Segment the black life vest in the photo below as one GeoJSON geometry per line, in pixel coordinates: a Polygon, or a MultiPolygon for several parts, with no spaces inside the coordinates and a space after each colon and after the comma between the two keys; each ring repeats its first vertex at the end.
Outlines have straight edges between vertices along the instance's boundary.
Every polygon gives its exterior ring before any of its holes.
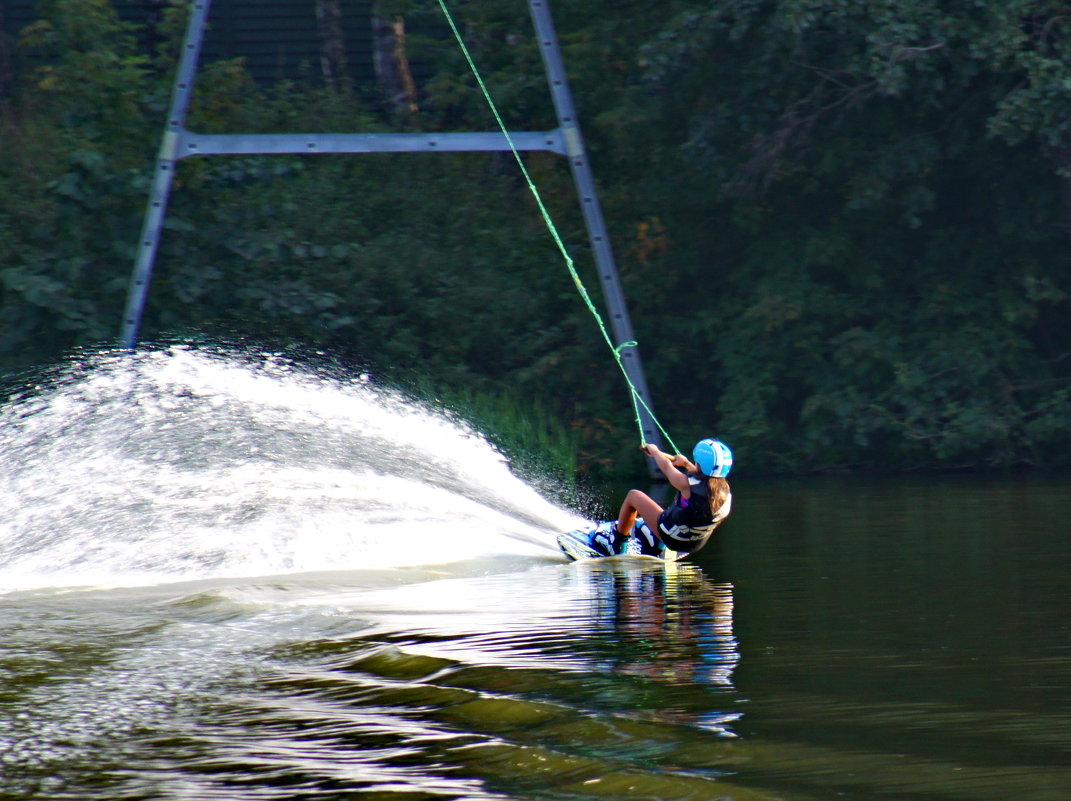
{"type": "Polygon", "coordinates": [[[708,482],[705,477],[689,476],[690,496],[687,500],[679,492],[674,503],[665,509],[659,518],[658,524],[660,537],[668,548],[675,551],[690,553],[696,551],[705,544],[715,529],[728,515],[731,508],[731,492],[719,509],[712,513],[710,507],[708,482]]]}

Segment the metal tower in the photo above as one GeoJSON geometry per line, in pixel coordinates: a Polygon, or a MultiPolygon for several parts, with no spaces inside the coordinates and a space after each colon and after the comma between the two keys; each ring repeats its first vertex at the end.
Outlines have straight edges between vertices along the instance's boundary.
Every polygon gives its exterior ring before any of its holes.
{"type": "MultiPolygon", "coordinates": [[[[160,239],[176,163],[184,157],[226,154],[298,154],[505,151],[510,149],[505,135],[500,132],[422,134],[418,133],[368,134],[317,133],[307,134],[244,134],[202,135],[185,129],[185,119],[195,80],[211,0],[194,0],[188,24],[139,243],[121,330],[121,345],[127,349],[135,348],[160,239]]],[[[547,0],[527,0],[538,40],[558,121],[558,128],[544,132],[509,132],[515,148],[522,151],[544,150],[568,157],[610,317],[610,328],[616,346],[632,341],[634,337],[594,181],[577,118],[547,0]]],[[[622,365],[649,410],[653,408],[637,347],[621,348],[622,365]]],[[[662,437],[650,414],[641,406],[639,413],[645,441],[662,446],[662,437]]]]}

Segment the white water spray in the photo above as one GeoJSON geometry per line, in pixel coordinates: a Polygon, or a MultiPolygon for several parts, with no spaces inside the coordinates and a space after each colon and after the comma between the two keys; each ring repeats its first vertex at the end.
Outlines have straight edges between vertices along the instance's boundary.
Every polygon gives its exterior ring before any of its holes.
{"type": "Polygon", "coordinates": [[[362,380],[342,381],[311,374],[272,358],[257,360],[176,347],[164,350],[91,357],[32,395],[12,399],[0,412],[0,589],[33,586],[127,583],[446,563],[492,555],[553,556],[553,533],[580,524],[579,517],[551,503],[511,473],[505,460],[478,432],[362,380]]]}

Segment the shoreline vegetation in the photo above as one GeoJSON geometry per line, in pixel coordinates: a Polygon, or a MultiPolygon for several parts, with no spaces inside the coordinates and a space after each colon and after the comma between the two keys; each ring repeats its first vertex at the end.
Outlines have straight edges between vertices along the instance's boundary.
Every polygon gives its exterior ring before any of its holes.
{"type": "MultiPolygon", "coordinates": [[[[959,3],[795,2],[595,2],[553,7],[657,414],[680,446],[716,434],[740,453],[739,474],[1068,468],[1071,462],[1071,19],[1049,2],[959,3]]],[[[579,299],[508,155],[193,157],[179,164],[143,329],[146,341],[258,342],[268,348],[320,350],[437,399],[535,468],[601,482],[642,472],[626,386],[579,299]]],[[[121,21],[106,0],[45,0],[38,20],[0,48],[0,369],[6,383],[77,350],[115,345],[187,5],[168,1],[150,28],[121,21]]],[[[201,132],[487,130],[492,123],[455,46],[441,32],[435,2],[379,2],[378,16],[407,26],[406,50],[415,63],[401,104],[385,85],[316,75],[258,84],[238,59],[202,64],[188,127],[201,132]]],[[[543,130],[556,125],[524,3],[457,0],[451,7],[512,129],[543,130]]],[[[567,163],[548,153],[524,157],[585,279],[596,283],[567,163]]]]}

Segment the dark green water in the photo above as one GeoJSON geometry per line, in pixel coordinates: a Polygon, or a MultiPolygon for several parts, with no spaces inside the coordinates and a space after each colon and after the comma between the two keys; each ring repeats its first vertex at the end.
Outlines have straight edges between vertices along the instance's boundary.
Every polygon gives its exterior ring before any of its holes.
{"type": "Polygon", "coordinates": [[[0,478],[0,792],[2,801],[168,799],[351,799],[393,801],[458,799],[731,799],[735,801],[1071,799],[1071,624],[1068,617],[1071,495],[1063,478],[735,481],[733,516],[710,547],[678,567],[635,559],[571,565],[553,554],[547,539],[569,514],[527,493],[483,444],[419,411],[368,403],[367,391],[276,375],[242,393],[242,380],[264,376],[248,367],[177,355],[140,368],[134,377],[105,365],[29,407],[19,400],[4,411],[7,463],[0,478]],[[459,459],[450,470],[393,474],[373,456],[425,424],[420,436],[459,459]],[[458,558],[420,566],[443,540],[458,558]],[[227,385],[226,398],[204,388],[227,385]],[[314,416],[326,403],[330,422],[314,416]]]}
{"type": "Polygon", "coordinates": [[[3,799],[70,798],[86,799],[485,798],[542,799],[1064,799],[1071,798],[1071,630],[1067,613],[1071,496],[1059,481],[937,479],[875,482],[737,483],[737,507],[718,544],[677,569],[641,561],[578,565],[539,559],[469,564],[438,573],[413,570],[332,573],[104,591],[42,590],[9,594],[0,602],[3,799]]]}

